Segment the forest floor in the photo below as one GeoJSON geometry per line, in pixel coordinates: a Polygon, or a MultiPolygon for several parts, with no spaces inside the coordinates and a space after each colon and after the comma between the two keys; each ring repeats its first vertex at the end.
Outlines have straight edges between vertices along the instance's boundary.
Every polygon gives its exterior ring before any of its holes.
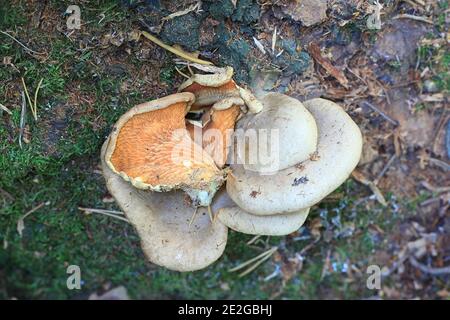
{"type": "Polygon", "coordinates": [[[80,29],[67,30],[66,1],[9,0],[0,9],[0,299],[82,299],[123,285],[131,298],[245,299],[349,299],[450,298],[450,227],[449,146],[450,134],[448,94],[450,90],[449,6],[447,1],[412,0],[404,1],[382,1],[381,7],[362,0],[342,1],[337,0],[305,1],[300,10],[293,1],[236,0],[203,1],[200,8],[195,1],[78,1],[82,22],[80,29]],[[78,209],[89,208],[118,210],[107,191],[99,166],[99,149],[117,118],[135,104],[173,93],[184,78],[175,69],[174,55],[143,38],[135,37],[139,29],[151,32],[168,44],[176,44],[219,66],[230,65],[235,69],[237,82],[257,89],[282,92],[302,100],[323,96],[342,105],[360,127],[364,135],[364,148],[361,163],[346,183],[315,207],[300,230],[285,237],[262,237],[248,245],[252,237],[230,231],[228,244],[224,254],[216,263],[201,271],[186,273],[172,272],[147,262],[140,248],[139,239],[133,228],[124,221],[78,209]],[[228,270],[274,246],[279,247],[269,260],[243,278],[228,270]],[[66,267],[77,264],[81,268],[82,290],[68,290],[66,267]],[[368,269],[373,264],[383,271],[380,288],[367,287],[368,269]],[[32,100],[39,83],[43,78],[36,100],[37,116],[35,120],[24,96],[23,78],[32,100]],[[192,10],[180,16],[168,16],[187,8],[192,10]],[[376,29],[377,11],[382,23],[376,29]]]}

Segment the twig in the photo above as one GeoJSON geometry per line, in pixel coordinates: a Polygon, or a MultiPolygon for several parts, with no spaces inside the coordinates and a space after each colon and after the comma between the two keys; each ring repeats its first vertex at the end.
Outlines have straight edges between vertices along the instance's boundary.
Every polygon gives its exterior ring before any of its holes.
{"type": "Polygon", "coordinates": [[[372,104],[367,101],[363,101],[363,104],[379,114],[385,119],[389,122],[393,124],[394,126],[398,126],[398,122],[395,120],[391,118],[378,108],[376,107],[372,104]]]}
{"type": "Polygon", "coordinates": [[[434,25],[432,24],[435,24],[431,20],[421,16],[417,16],[409,14],[400,14],[392,18],[395,19],[410,19],[426,23],[434,25]]]}
{"type": "Polygon", "coordinates": [[[441,168],[445,171],[450,171],[450,164],[447,163],[447,162],[437,159],[429,157],[429,162],[441,168]]]}
{"type": "Polygon", "coordinates": [[[175,48],[164,43],[160,40],[149,33],[145,31],[141,31],[141,33],[144,37],[158,45],[168,51],[188,61],[189,61],[200,64],[207,65],[212,65],[212,62],[207,61],[192,57],[191,55],[187,54],[187,53],[175,48]]]}
{"type": "Polygon", "coordinates": [[[388,161],[381,171],[380,172],[376,178],[373,182],[376,186],[378,184],[380,180],[391,166],[396,158],[396,157],[395,153],[388,161]]]}
{"type": "Polygon", "coordinates": [[[450,191],[450,186],[442,187],[437,187],[433,186],[429,183],[427,181],[423,181],[422,180],[421,185],[430,191],[438,194],[448,192],[450,191]]]}
{"type": "Polygon", "coordinates": [[[419,262],[415,257],[411,256],[409,258],[410,263],[415,267],[425,273],[433,275],[439,275],[450,274],[450,266],[439,268],[429,267],[419,262]]]}
{"type": "Polygon", "coordinates": [[[10,115],[12,115],[11,109],[10,111],[7,107],[0,103],[0,109],[1,109],[6,112],[10,115]]]}
{"type": "Polygon", "coordinates": [[[9,33],[2,31],[0,31],[0,33],[1,33],[7,36],[13,40],[21,46],[27,51],[37,55],[45,55],[45,53],[43,53],[37,52],[27,47],[22,43],[14,37],[9,34],[9,33]]]}

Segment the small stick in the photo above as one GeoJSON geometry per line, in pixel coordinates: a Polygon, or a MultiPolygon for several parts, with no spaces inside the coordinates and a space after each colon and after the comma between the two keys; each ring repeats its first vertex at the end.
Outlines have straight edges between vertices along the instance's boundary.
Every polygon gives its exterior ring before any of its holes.
{"type": "Polygon", "coordinates": [[[441,275],[450,274],[450,266],[439,268],[429,267],[419,262],[415,257],[411,256],[410,255],[409,260],[413,266],[425,273],[433,275],[441,275]]]}
{"type": "Polygon", "coordinates": [[[384,175],[391,166],[395,159],[396,159],[396,155],[394,154],[388,161],[381,171],[380,172],[376,178],[373,182],[376,186],[377,185],[379,181],[384,175]]]}
{"type": "Polygon", "coordinates": [[[389,122],[393,124],[394,126],[398,126],[398,122],[395,120],[394,120],[387,115],[382,111],[376,107],[372,104],[367,101],[363,101],[364,106],[365,105],[382,116],[385,119],[389,122]]]}
{"type": "Polygon", "coordinates": [[[144,37],[158,45],[168,51],[188,61],[205,65],[212,65],[212,62],[207,61],[192,57],[190,55],[164,43],[160,40],[149,33],[145,31],[141,31],[141,33],[144,37]]]}
{"type": "Polygon", "coordinates": [[[417,16],[409,14],[400,14],[396,16],[392,19],[410,19],[426,23],[430,24],[434,24],[433,21],[430,20],[426,18],[421,16],[417,16]]]}

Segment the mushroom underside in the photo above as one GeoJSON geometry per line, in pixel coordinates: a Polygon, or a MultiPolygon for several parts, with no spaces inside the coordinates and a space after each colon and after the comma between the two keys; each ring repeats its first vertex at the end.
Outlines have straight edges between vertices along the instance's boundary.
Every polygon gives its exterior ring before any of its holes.
{"type": "Polygon", "coordinates": [[[136,189],[111,170],[104,159],[108,139],[102,147],[102,168],[108,190],[112,195],[140,236],[142,249],[151,262],[175,271],[192,271],[202,269],[217,260],[222,254],[226,246],[228,229],[220,222],[211,223],[206,207],[196,208],[187,204],[185,194],[180,191],[173,191],[162,193],[140,190],[136,189]],[[198,210],[192,223],[190,221],[196,209],[198,210]]]}
{"type": "Polygon", "coordinates": [[[219,170],[210,155],[192,141],[185,123],[185,115],[194,99],[194,95],[190,93],[181,93],[145,103],[132,108],[120,118],[110,136],[105,157],[109,168],[137,188],[155,191],[169,191],[173,189],[183,189],[196,204],[203,205],[209,204],[215,192],[224,181],[224,173],[219,170]]]}

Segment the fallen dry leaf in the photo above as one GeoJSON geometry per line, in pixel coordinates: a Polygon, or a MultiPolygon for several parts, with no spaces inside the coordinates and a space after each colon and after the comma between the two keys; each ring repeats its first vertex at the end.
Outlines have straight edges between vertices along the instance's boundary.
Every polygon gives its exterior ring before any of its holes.
{"type": "Polygon", "coordinates": [[[320,65],[336,79],[337,79],[340,84],[346,88],[348,88],[348,80],[344,74],[343,71],[334,66],[330,60],[322,55],[320,48],[316,43],[310,43],[309,46],[309,51],[314,60],[320,65]]]}

